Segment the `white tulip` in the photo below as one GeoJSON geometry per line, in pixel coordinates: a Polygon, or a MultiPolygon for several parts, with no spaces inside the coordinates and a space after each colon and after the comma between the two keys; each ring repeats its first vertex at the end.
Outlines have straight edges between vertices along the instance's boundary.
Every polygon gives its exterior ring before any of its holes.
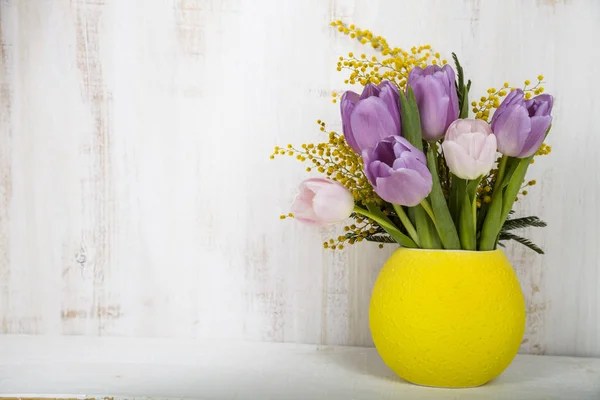
{"type": "Polygon", "coordinates": [[[496,138],[487,122],[476,119],[458,119],[451,124],[447,129],[442,147],[448,167],[453,174],[460,178],[472,180],[488,173],[491,169],[496,158],[497,144],[496,138]]]}
{"type": "Polygon", "coordinates": [[[304,181],[300,186],[300,192],[297,196],[292,205],[291,210],[295,218],[299,221],[307,224],[319,226],[330,225],[347,219],[353,211],[354,207],[354,199],[351,193],[343,186],[339,183],[330,179],[320,178],[311,178],[304,181]]]}

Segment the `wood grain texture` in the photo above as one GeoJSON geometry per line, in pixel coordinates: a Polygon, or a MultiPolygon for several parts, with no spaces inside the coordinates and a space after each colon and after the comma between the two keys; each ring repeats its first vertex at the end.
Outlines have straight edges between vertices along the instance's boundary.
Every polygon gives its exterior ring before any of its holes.
{"type": "Polygon", "coordinates": [[[155,338],[12,336],[0,335],[0,400],[43,398],[118,400],[231,399],[242,400],[268,399],[293,400],[313,399],[346,400],[415,399],[458,400],[499,399],[524,400],[597,400],[600,396],[600,358],[517,355],[513,363],[497,378],[482,387],[463,389],[426,388],[403,381],[387,367],[373,348],[281,343],[243,343],[235,341],[213,341],[155,338]]]}
{"type": "Polygon", "coordinates": [[[544,257],[513,245],[507,248],[527,296],[528,322],[522,353],[600,356],[600,264],[597,196],[600,190],[597,128],[600,55],[593,50],[600,33],[600,3],[594,0],[511,1],[261,0],[0,0],[0,333],[220,338],[328,344],[372,345],[367,322],[370,292],[380,267],[393,249],[367,244],[336,253],[320,249],[322,241],[337,233],[336,228],[316,230],[277,217],[287,211],[299,182],[307,176],[302,166],[292,159],[268,160],[272,146],[324,140],[314,121],[323,118],[331,129],[341,130],[338,107],[329,101],[332,92],[344,91],[344,75],[335,71],[337,57],[350,51],[361,53],[363,48],[327,25],[336,18],[373,30],[400,47],[429,43],[445,54],[455,51],[460,57],[477,96],[505,81],[517,83],[544,73],[547,91],[556,96],[551,155],[537,160],[527,176],[538,181],[525,202],[518,202],[518,214],[535,214],[550,223],[547,229],[525,232],[548,251],[544,257]]]}

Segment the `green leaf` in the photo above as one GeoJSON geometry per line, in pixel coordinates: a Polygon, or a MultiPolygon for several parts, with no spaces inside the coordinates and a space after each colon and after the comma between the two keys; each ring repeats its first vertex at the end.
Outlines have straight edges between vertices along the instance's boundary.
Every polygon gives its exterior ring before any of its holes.
{"type": "Polygon", "coordinates": [[[456,86],[457,94],[459,102],[459,118],[468,118],[469,108],[468,98],[468,94],[471,84],[471,80],[465,86],[464,73],[463,69],[458,60],[458,58],[455,53],[451,53],[456,67],[457,79],[456,86]]]}
{"type": "Polygon", "coordinates": [[[457,75],[458,79],[457,86],[458,84],[458,89],[462,88],[464,85],[464,73],[463,69],[458,60],[457,56],[453,51],[452,55],[456,68],[457,75]]]}
{"type": "MultiPolygon", "coordinates": [[[[376,206],[369,204],[367,204],[368,213],[365,210],[359,211],[364,215],[372,219],[380,225],[382,229],[383,229],[398,242],[401,246],[409,248],[416,248],[417,246],[411,238],[404,234],[399,231],[398,229],[381,210],[376,206]]],[[[360,212],[356,209],[355,207],[355,212],[360,212]]]]}
{"type": "Polygon", "coordinates": [[[410,208],[414,210],[415,222],[416,229],[419,237],[420,247],[427,249],[433,249],[440,248],[440,241],[435,228],[432,223],[430,218],[425,211],[422,206],[420,205],[410,208]]]}
{"type": "Polygon", "coordinates": [[[494,250],[497,241],[497,237],[501,224],[500,219],[502,211],[502,201],[503,199],[501,195],[497,195],[493,200],[489,207],[485,217],[485,221],[482,228],[480,241],[479,244],[479,250],[484,251],[494,250]]]}
{"type": "Polygon", "coordinates": [[[482,175],[481,177],[469,181],[466,188],[466,192],[470,200],[475,198],[476,191],[483,177],[482,175]]]}
{"type": "Polygon", "coordinates": [[[465,193],[466,189],[466,180],[457,177],[456,175],[452,174],[451,177],[451,186],[449,200],[449,204],[450,212],[454,221],[456,225],[458,225],[460,216],[461,207],[460,202],[462,198],[462,193],[465,193]]]}
{"type": "Polygon", "coordinates": [[[406,138],[409,142],[417,148],[422,151],[423,147],[421,130],[420,117],[415,97],[412,88],[408,85],[408,99],[402,91],[400,91],[400,100],[402,128],[402,136],[406,138]]]}
{"type": "Polygon", "coordinates": [[[499,238],[500,241],[505,240],[514,240],[519,243],[529,248],[539,254],[544,254],[543,250],[528,239],[513,234],[508,232],[501,232],[499,238]]]}
{"type": "Polygon", "coordinates": [[[449,210],[441,186],[437,169],[437,163],[436,156],[437,150],[434,144],[430,144],[427,154],[427,158],[428,166],[432,176],[433,185],[430,195],[431,203],[436,222],[435,226],[439,235],[442,244],[445,249],[461,249],[461,244],[457,230],[449,210]]]}
{"type": "MultiPolygon", "coordinates": [[[[415,97],[412,88],[408,85],[408,97],[400,90],[400,101],[402,125],[402,136],[404,137],[419,150],[423,151],[423,143],[421,131],[420,117],[415,97]]],[[[421,206],[409,208],[409,218],[414,220],[414,224],[419,237],[420,246],[423,248],[440,248],[440,240],[433,225],[425,211],[421,206]]]]}
{"type": "Polygon", "coordinates": [[[459,118],[468,118],[469,112],[468,94],[468,90],[467,86],[463,86],[461,90],[461,94],[459,102],[460,109],[459,118]]]}
{"type": "Polygon", "coordinates": [[[502,227],[502,231],[518,229],[530,227],[546,227],[547,225],[546,223],[535,216],[528,216],[530,217],[525,217],[513,219],[506,220],[502,227]]]}

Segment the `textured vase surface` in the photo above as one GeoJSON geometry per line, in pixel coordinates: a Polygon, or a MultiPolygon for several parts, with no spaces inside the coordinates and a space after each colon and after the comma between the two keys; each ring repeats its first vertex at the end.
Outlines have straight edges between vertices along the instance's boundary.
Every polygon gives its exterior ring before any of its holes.
{"type": "Polygon", "coordinates": [[[370,328],[376,349],[389,368],[406,381],[423,386],[456,388],[481,386],[500,375],[510,364],[518,352],[525,329],[525,310],[524,299],[518,279],[509,261],[501,250],[480,252],[412,249],[400,248],[393,253],[380,272],[374,287],[369,310],[370,328]]]}

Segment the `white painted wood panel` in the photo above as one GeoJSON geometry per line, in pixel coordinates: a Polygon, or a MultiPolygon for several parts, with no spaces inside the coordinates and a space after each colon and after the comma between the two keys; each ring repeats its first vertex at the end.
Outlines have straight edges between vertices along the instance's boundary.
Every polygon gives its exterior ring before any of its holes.
{"type": "Polygon", "coordinates": [[[322,136],[313,121],[321,117],[334,129],[340,129],[338,107],[328,102],[332,92],[344,90],[344,75],[334,70],[337,56],[362,48],[327,25],[336,18],[376,31],[400,47],[429,43],[445,54],[457,51],[473,84],[473,96],[507,80],[517,83],[544,73],[547,91],[556,96],[552,154],[535,163],[529,175],[539,181],[518,212],[538,215],[550,224],[546,229],[528,233],[548,251],[543,258],[517,246],[508,249],[526,294],[529,316],[522,352],[538,354],[600,355],[600,269],[597,195],[600,189],[597,128],[600,61],[595,38],[600,37],[600,3],[594,0],[457,1],[323,0],[0,0],[0,333],[221,338],[330,344],[371,345],[367,313],[371,287],[383,262],[392,250],[364,244],[336,254],[321,249],[321,242],[334,231],[316,230],[278,219],[294,197],[297,184],[308,174],[292,159],[268,160],[273,145],[319,141],[322,136]]]}

